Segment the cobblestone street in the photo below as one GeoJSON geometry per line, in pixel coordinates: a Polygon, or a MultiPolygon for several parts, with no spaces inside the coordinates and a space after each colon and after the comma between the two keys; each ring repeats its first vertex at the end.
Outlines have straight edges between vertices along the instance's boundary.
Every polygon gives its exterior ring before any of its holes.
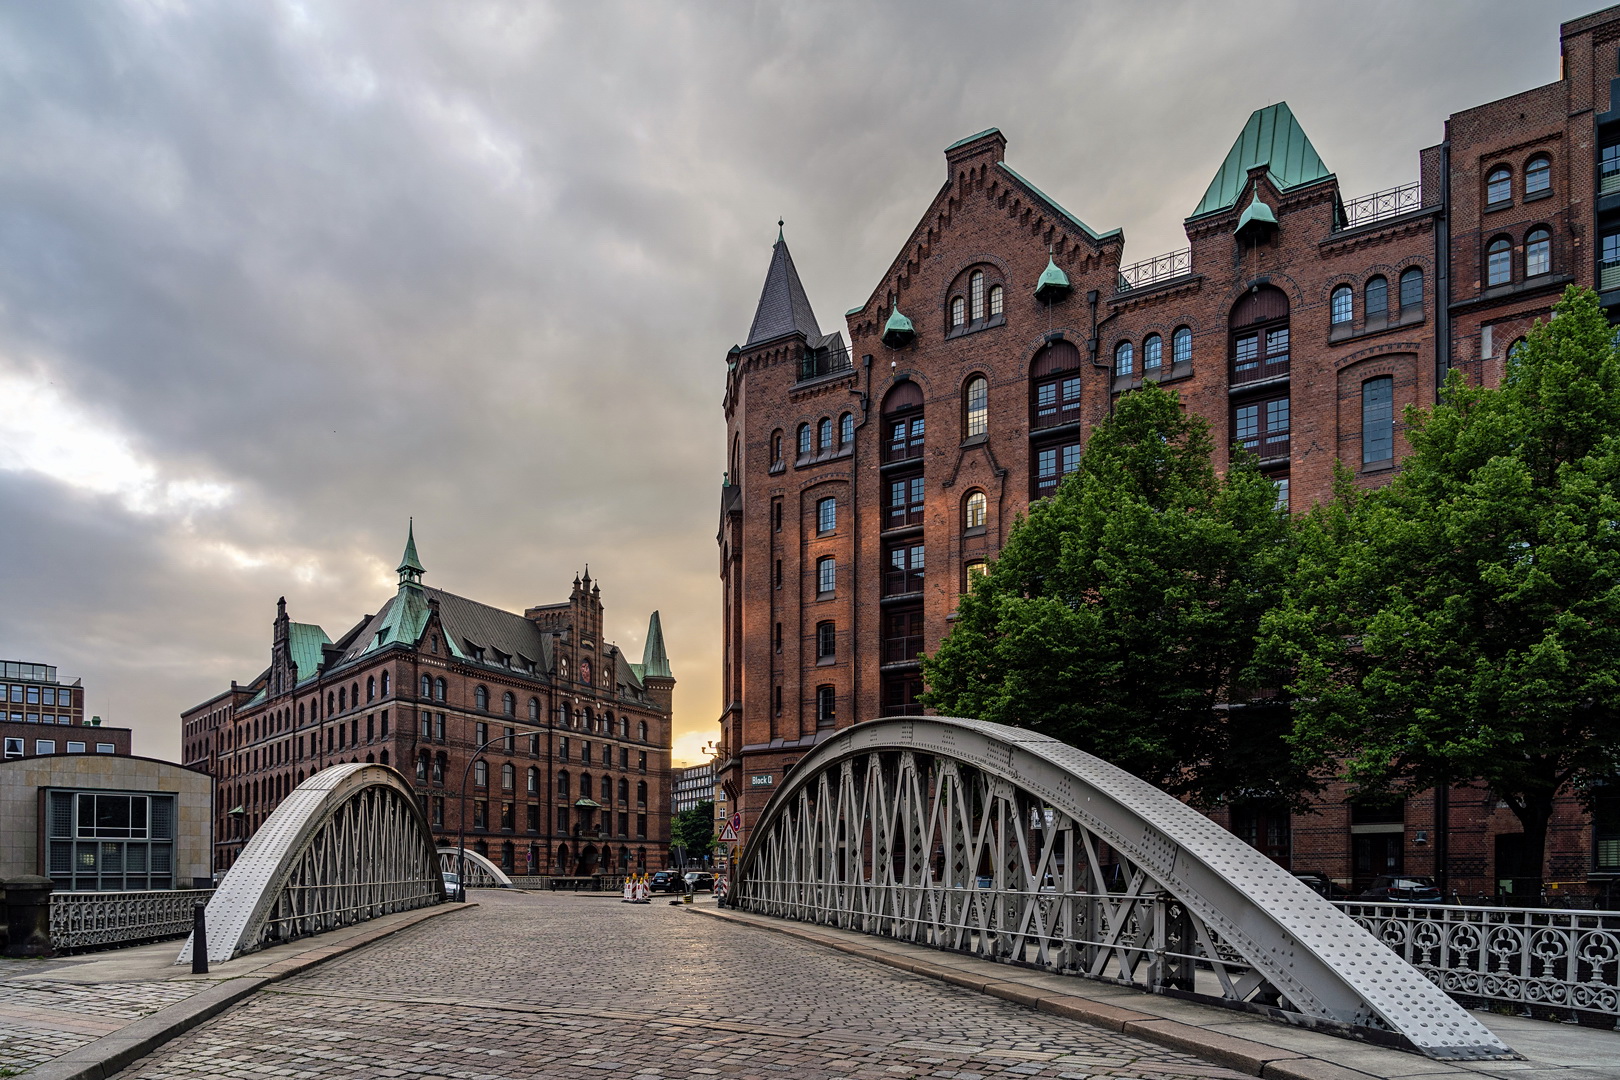
{"type": "Polygon", "coordinates": [[[969,1080],[990,1076],[1042,1077],[1235,1078],[1242,1075],[1134,1038],[1114,1034],[765,932],[738,927],[666,905],[629,906],[607,898],[480,891],[478,910],[416,926],[302,976],[274,985],[118,1074],[121,1078],[312,1076],[506,1078],[535,1077],[934,1077],[969,1080]]]}

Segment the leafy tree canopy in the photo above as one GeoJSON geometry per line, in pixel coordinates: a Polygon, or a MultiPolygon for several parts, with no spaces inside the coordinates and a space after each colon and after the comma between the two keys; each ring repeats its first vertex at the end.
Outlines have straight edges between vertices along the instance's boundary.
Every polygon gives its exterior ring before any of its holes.
{"type": "Polygon", "coordinates": [[[1294,802],[1310,781],[1289,759],[1286,710],[1226,703],[1245,699],[1241,686],[1275,684],[1275,678],[1253,670],[1255,635],[1265,610],[1278,602],[1290,565],[1289,527],[1273,484],[1260,474],[1254,457],[1240,452],[1223,479],[1215,473],[1208,424],[1184,412],[1176,395],[1151,383],[1119,400],[1116,411],[1089,439],[1079,470],[1017,523],[989,572],[962,599],[954,627],[935,655],[924,659],[927,705],[942,712],[1032,728],[1087,750],[1171,791],[1206,805],[1232,800],[1294,802]]]}
{"type": "Polygon", "coordinates": [[[711,852],[714,846],[714,803],[710,800],[704,800],[696,805],[675,815],[671,828],[671,845],[683,847],[689,857],[700,857],[711,852]]]}
{"type": "Polygon", "coordinates": [[[1547,324],[1539,324],[1509,358],[1500,389],[1471,387],[1453,370],[1434,410],[1406,410],[1411,453],[1393,483],[1375,493],[1357,493],[1343,475],[1337,505],[1317,511],[1303,524],[1298,577],[1289,597],[1267,620],[1265,656],[1294,670],[1295,743],[1304,759],[1343,758],[1348,777],[1368,792],[1390,793],[1480,777],[1525,825],[1527,859],[1539,869],[1555,793],[1615,774],[1620,741],[1620,361],[1596,294],[1571,287],[1547,324]]]}

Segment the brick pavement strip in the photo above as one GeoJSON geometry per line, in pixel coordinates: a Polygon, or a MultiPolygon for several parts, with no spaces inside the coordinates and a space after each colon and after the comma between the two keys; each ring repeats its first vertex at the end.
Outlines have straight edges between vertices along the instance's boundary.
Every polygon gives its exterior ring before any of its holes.
{"type": "Polygon", "coordinates": [[[1033,1077],[1061,1080],[1234,1080],[1242,1074],[1147,1040],[1082,1024],[801,941],[690,916],[666,905],[629,906],[570,896],[485,892],[468,917],[417,926],[265,989],[118,1073],[124,1080],[344,1076],[516,1080],[531,1077],[609,1077],[639,1080],[695,1076],[868,1080],[926,1077],[944,1080],[1033,1077]]]}

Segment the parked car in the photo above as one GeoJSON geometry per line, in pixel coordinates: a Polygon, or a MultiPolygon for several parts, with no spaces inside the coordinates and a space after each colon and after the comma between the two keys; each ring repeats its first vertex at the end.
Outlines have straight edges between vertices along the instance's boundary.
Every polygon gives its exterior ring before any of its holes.
{"type": "Polygon", "coordinates": [[[685,874],[684,880],[686,891],[694,892],[699,891],[713,891],[714,879],[713,873],[694,871],[685,874]]]}
{"type": "Polygon", "coordinates": [[[1442,895],[1432,878],[1409,875],[1387,875],[1375,878],[1370,888],[1352,899],[1365,902],[1422,903],[1442,903],[1442,895]]]}
{"type": "Polygon", "coordinates": [[[1324,874],[1319,872],[1305,871],[1295,871],[1294,876],[1310,889],[1329,901],[1344,900],[1350,897],[1350,891],[1340,886],[1324,874]]]}
{"type": "Polygon", "coordinates": [[[655,872],[649,882],[650,891],[656,893],[660,892],[675,893],[684,891],[684,879],[679,871],[669,870],[655,872]]]}
{"type": "Polygon", "coordinates": [[[446,898],[452,901],[459,901],[464,899],[464,891],[458,874],[450,871],[444,871],[441,875],[443,881],[446,898]]]}

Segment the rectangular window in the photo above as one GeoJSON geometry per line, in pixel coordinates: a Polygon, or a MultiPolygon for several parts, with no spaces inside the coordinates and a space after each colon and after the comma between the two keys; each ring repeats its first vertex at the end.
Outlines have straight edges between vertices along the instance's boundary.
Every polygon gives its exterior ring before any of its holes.
{"type": "Polygon", "coordinates": [[[432,736],[432,724],[431,713],[423,711],[419,713],[420,727],[420,737],[424,740],[429,740],[432,736]]]}
{"type": "Polygon", "coordinates": [[[531,804],[526,807],[526,830],[531,833],[536,833],[540,831],[540,818],[538,805],[531,804]]]}
{"type": "Polygon", "coordinates": [[[8,759],[21,757],[25,756],[25,744],[22,738],[6,737],[4,741],[4,757],[8,759]]]}
{"type": "Polygon", "coordinates": [[[1063,477],[1079,468],[1081,447],[1077,441],[1058,445],[1038,448],[1035,453],[1035,465],[1032,498],[1047,497],[1055,493],[1063,477]]]}
{"type": "Polygon", "coordinates": [[[488,739],[488,725],[482,721],[475,723],[475,746],[482,746],[488,739]]]}
{"type": "Polygon", "coordinates": [[[508,754],[515,754],[515,729],[511,727],[503,727],[503,734],[504,752],[508,754]]]}
{"type": "Polygon", "coordinates": [[[1282,511],[1288,511],[1290,507],[1290,482],[1288,476],[1274,477],[1276,492],[1275,508],[1282,511]]]}
{"type": "Polygon", "coordinates": [[[836,657],[836,625],[831,621],[817,624],[816,641],[816,653],[818,661],[833,661],[836,657]]]}
{"type": "Polygon", "coordinates": [[[628,835],[629,823],[629,817],[628,812],[620,812],[618,815],[618,835],[624,836],[628,835]]]}
{"type": "Polygon", "coordinates": [[[1290,401],[1286,395],[1241,405],[1234,407],[1232,426],[1234,444],[1242,446],[1254,452],[1264,460],[1286,457],[1289,453],[1290,437],[1290,401]]]}
{"type": "Polygon", "coordinates": [[[906,418],[896,418],[887,422],[888,439],[884,449],[884,461],[889,462],[915,459],[922,457],[925,429],[923,416],[906,418]]]}
{"type": "Polygon", "coordinates": [[[1043,429],[1077,422],[1080,418],[1081,392],[1081,379],[1077,375],[1039,383],[1036,388],[1034,429],[1043,429]]]}
{"type": "Polygon", "coordinates": [[[431,822],[434,827],[441,827],[444,825],[444,811],[445,801],[443,797],[434,797],[431,801],[431,822]]]}
{"type": "Polygon", "coordinates": [[[46,740],[40,739],[35,741],[35,755],[55,754],[56,750],[56,744],[54,740],[46,740]]]}
{"type": "Polygon", "coordinates": [[[437,741],[442,742],[446,741],[446,718],[444,713],[437,713],[434,718],[435,728],[435,737],[437,741]]]}
{"type": "Polygon", "coordinates": [[[487,801],[481,800],[475,800],[473,805],[474,807],[474,818],[473,827],[480,830],[487,829],[488,825],[488,805],[487,801]]]}
{"type": "Polygon", "coordinates": [[[835,531],[837,526],[837,503],[835,498],[829,497],[818,500],[817,506],[817,532],[824,535],[835,531]]]}
{"type": "Polygon", "coordinates": [[[501,830],[510,832],[515,830],[515,808],[513,803],[501,803],[501,830]]]}
{"type": "Polygon", "coordinates": [[[112,743],[96,743],[96,753],[105,753],[109,754],[116,753],[116,746],[112,743]]]}
{"type": "Polygon", "coordinates": [[[885,563],[884,596],[908,594],[921,591],[924,579],[924,545],[920,543],[890,545],[887,549],[885,563]]]}
{"type": "Polygon", "coordinates": [[[639,813],[636,817],[636,834],[638,838],[645,838],[647,834],[647,815],[639,813]]]}
{"type": "Polygon", "coordinates": [[[1382,376],[1365,381],[1362,385],[1362,445],[1363,465],[1393,460],[1393,376],[1382,376]]]}
{"type": "Polygon", "coordinates": [[[883,618],[883,642],[882,663],[887,664],[914,661],[921,655],[923,640],[923,613],[918,609],[903,611],[885,611],[883,618]]]}
{"type": "Polygon", "coordinates": [[[896,716],[921,715],[922,709],[918,701],[923,691],[922,681],[919,675],[911,673],[887,674],[883,677],[881,710],[884,716],[896,716]]]}
{"type": "Polygon", "coordinates": [[[567,762],[569,759],[570,746],[568,737],[561,737],[559,741],[559,750],[558,757],[560,761],[567,762]]]}
{"type": "Polygon", "coordinates": [[[822,685],[817,688],[816,705],[816,717],[818,727],[831,727],[835,725],[836,717],[836,698],[834,686],[829,685],[822,685]]]}
{"type": "Polygon", "coordinates": [[[86,752],[86,743],[78,741],[68,741],[66,744],[66,752],[70,754],[79,753],[81,754],[86,752]]]}
{"type": "Polygon", "coordinates": [[[47,802],[47,872],[62,891],[173,889],[175,796],[51,790],[47,802]]]}
{"type": "Polygon", "coordinates": [[[389,710],[383,710],[381,714],[380,723],[380,734],[383,738],[387,738],[389,734],[389,710]]]}
{"type": "Polygon", "coordinates": [[[925,488],[924,477],[920,475],[890,480],[888,488],[887,515],[884,527],[891,529],[919,524],[923,521],[923,507],[925,488]]]}
{"type": "Polygon", "coordinates": [[[539,756],[540,750],[540,736],[537,734],[530,734],[528,738],[528,752],[531,757],[535,757],[539,756]]]}
{"type": "Polygon", "coordinates": [[[567,806],[557,807],[556,813],[557,825],[557,831],[566,835],[570,830],[570,811],[567,806]]]}
{"type": "Polygon", "coordinates": [[[825,557],[817,561],[817,591],[819,596],[827,596],[835,593],[837,568],[836,559],[831,557],[825,557]]]}

